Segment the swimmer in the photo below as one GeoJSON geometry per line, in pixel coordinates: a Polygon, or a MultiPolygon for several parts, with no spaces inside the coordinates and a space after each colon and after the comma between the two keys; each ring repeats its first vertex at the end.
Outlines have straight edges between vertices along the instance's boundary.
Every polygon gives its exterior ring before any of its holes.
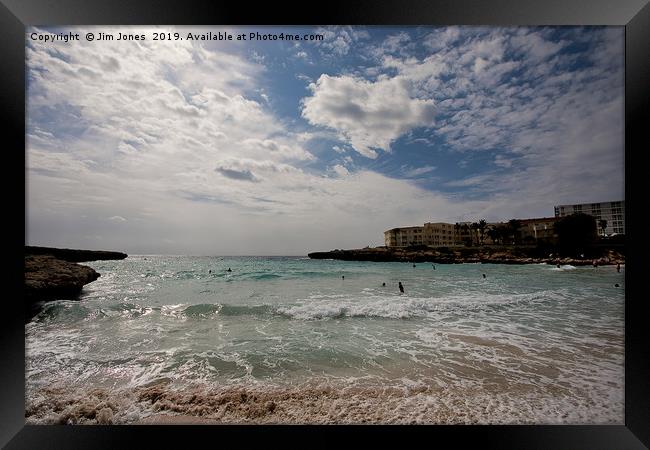
{"type": "Polygon", "coordinates": [[[416,264],[413,264],[413,267],[416,267],[416,264]]]}
{"type": "Polygon", "coordinates": [[[557,264],[557,268],[560,268],[560,264],[557,264]]]}
{"type": "Polygon", "coordinates": [[[482,276],[485,280],[486,277],[486,274],[482,274],[482,276]]]}
{"type": "Polygon", "coordinates": [[[227,272],[232,272],[231,268],[229,268],[228,267],[227,272]]]}
{"type": "Polygon", "coordinates": [[[434,264],[433,266],[433,270],[436,270],[436,268],[434,264]]]}
{"type": "Polygon", "coordinates": [[[621,286],[617,283],[613,286],[618,287],[619,287],[621,286]]]}
{"type": "Polygon", "coordinates": [[[619,262],[617,265],[617,269],[616,267],[618,273],[620,273],[620,269],[621,267],[619,262]]]}
{"type": "Polygon", "coordinates": [[[211,270],[209,270],[209,274],[211,274],[211,270]]]}
{"type": "Polygon", "coordinates": [[[398,282],[398,286],[401,293],[404,293],[404,288],[401,282],[398,282]]]}
{"type": "Polygon", "coordinates": [[[385,287],[386,285],[386,284],[384,281],[382,284],[382,287],[385,287]]]}
{"type": "Polygon", "coordinates": [[[344,275],[343,277],[342,275],[342,279],[345,279],[344,275]]]}

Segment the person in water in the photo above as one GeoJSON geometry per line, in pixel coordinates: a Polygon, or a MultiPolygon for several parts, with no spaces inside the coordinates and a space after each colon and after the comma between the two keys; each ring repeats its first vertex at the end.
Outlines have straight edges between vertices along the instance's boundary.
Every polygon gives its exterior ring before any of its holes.
{"type": "Polygon", "coordinates": [[[342,279],[345,279],[345,276],[342,276],[342,279]]]}
{"type": "Polygon", "coordinates": [[[557,264],[557,268],[560,268],[560,264],[557,264]]]}
{"type": "Polygon", "coordinates": [[[620,267],[621,269],[620,263],[617,263],[617,272],[621,273],[620,272],[620,267]]]}
{"type": "Polygon", "coordinates": [[[485,280],[486,277],[486,274],[482,274],[482,276],[485,280]]]}
{"type": "Polygon", "coordinates": [[[416,264],[413,264],[413,267],[416,267],[416,264]]]}
{"type": "Polygon", "coordinates": [[[434,264],[433,266],[433,270],[436,270],[436,268],[434,264]]]}
{"type": "Polygon", "coordinates": [[[404,288],[401,282],[398,282],[398,286],[401,293],[404,293],[404,288]]]}
{"type": "Polygon", "coordinates": [[[232,272],[231,268],[229,268],[228,267],[227,272],[232,272]]]}
{"type": "Polygon", "coordinates": [[[211,270],[209,270],[209,274],[211,274],[211,270]]]}
{"type": "Polygon", "coordinates": [[[382,287],[385,287],[386,285],[386,284],[384,281],[382,284],[382,287]]]}

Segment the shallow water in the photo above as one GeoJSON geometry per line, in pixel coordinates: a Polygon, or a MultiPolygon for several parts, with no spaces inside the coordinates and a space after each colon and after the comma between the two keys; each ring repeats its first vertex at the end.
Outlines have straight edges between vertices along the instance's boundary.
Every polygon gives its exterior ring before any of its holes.
{"type": "Polygon", "coordinates": [[[221,421],[291,423],[623,423],[624,270],[618,274],[614,267],[556,267],[548,265],[417,264],[332,261],[293,257],[185,257],[148,255],[85,263],[101,273],[101,278],[85,287],[80,301],[62,300],[49,303],[26,327],[27,423],[129,423],[160,412],[217,418],[221,421]],[[397,282],[402,281],[406,293],[400,294],[397,282]]]}

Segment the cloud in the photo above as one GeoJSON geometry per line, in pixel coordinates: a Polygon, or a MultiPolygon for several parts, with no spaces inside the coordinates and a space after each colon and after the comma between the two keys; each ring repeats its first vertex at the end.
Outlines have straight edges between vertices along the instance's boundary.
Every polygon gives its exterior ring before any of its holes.
{"type": "Polygon", "coordinates": [[[406,177],[417,177],[433,171],[437,168],[433,166],[424,166],[422,167],[407,169],[403,172],[406,177]]]}
{"type": "Polygon", "coordinates": [[[218,166],[214,169],[223,175],[228,178],[236,180],[250,181],[255,182],[259,181],[253,174],[253,173],[248,170],[242,170],[230,169],[223,167],[218,166]]]}
{"type": "Polygon", "coordinates": [[[390,143],[413,128],[432,125],[435,112],[433,100],[427,99],[414,99],[410,97],[406,85],[395,79],[385,79],[375,82],[349,76],[334,77],[322,74],[317,82],[309,85],[313,96],[302,99],[302,115],[310,124],[323,126],[336,130],[342,139],[351,145],[354,150],[369,158],[377,158],[376,148],[390,152],[390,143]]]}
{"type": "Polygon", "coordinates": [[[349,172],[344,166],[340,165],[336,165],[331,169],[335,172],[341,177],[349,175],[349,172]]]}
{"type": "Polygon", "coordinates": [[[343,56],[347,55],[351,48],[358,42],[370,38],[369,33],[365,30],[348,26],[340,27],[337,26],[333,27],[319,27],[314,32],[323,36],[323,41],[316,41],[316,43],[321,49],[321,53],[337,56],[343,56]]]}

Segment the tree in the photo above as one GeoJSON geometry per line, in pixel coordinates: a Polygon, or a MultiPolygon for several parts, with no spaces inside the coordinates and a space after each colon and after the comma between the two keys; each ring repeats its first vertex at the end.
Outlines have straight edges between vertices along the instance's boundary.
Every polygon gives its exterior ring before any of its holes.
{"type": "Polygon", "coordinates": [[[487,234],[493,242],[494,243],[498,243],[500,240],[500,235],[501,235],[498,229],[496,228],[491,228],[487,230],[487,234]]]}
{"type": "Polygon", "coordinates": [[[461,225],[460,223],[456,222],[454,226],[455,231],[456,235],[455,241],[457,243],[461,241],[460,235],[461,225]]]}
{"type": "Polygon", "coordinates": [[[605,231],[607,227],[607,220],[603,219],[600,219],[598,222],[598,226],[599,226],[602,232],[602,235],[605,236],[605,231]]]}
{"type": "Polygon", "coordinates": [[[597,228],[595,218],[589,215],[583,213],[579,213],[563,217],[555,223],[555,230],[557,234],[560,248],[565,252],[575,253],[579,252],[584,253],[585,249],[594,242],[597,236],[597,228]]]}
{"type": "Polygon", "coordinates": [[[510,233],[513,238],[515,245],[517,244],[519,240],[518,231],[521,227],[521,223],[519,220],[515,219],[511,219],[508,223],[509,229],[510,229],[510,233]]]}
{"type": "Polygon", "coordinates": [[[480,244],[483,245],[485,231],[487,224],[487,223],[485,219],[481,219],[478,223],[478,228],[480,232],[480,244]]]}
{"type": "Polygon", "coordinates": [[[476,237],[476,242],[478,242],[478,235],[479,225],[476,221],[471,224],[471,228],[473,232],[472,239],[472,243],[474,243],[476,237]]]}

